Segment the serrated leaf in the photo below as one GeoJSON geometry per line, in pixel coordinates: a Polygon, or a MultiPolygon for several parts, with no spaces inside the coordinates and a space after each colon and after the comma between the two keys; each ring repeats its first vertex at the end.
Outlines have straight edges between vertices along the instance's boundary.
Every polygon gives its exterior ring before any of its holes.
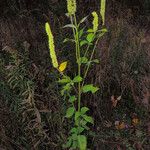
{"type": "Polygon", "coordinates": [[[94,33],[89,33],[86,38],[89,43],[91,43],[94,39],[94,35],[95,37],[94,33]]]}
{"type": "Polygon", "coordinates": [[[79,149],[82,150],[86,150],[87,146],[87,141],[86,136],[82,135],[78,135],[78,139],[79,149]]]}
{"type": "Polygon", "coordinates": [[[77,97],[76,99],[75,95],[69,97],[69,102],[74,103],[72,102],[76,101],[77,97]]]}
{"type": "Polygon", "coordinates": [[[82,89],[83,93],[90,92],[94,93],[98,91],[100,89],[97,87],[95,87],[91,84],[87,84],[89,85],[84,85],[82,89]]]}
{"type": "Polygon", "coordinates": [[[92,124],[94,124],[93,118],[89,116],[85,115],[82,115],[82,116],[85,120],[86,121],[92,124]]]}
{"type": "Polygon", "coordinates": [[[67,65],[67,61],[64,62],[60,64],[58,69],[59,69],[60,72],[62,72],[66,69],[67,65]]]}
{"type": "Polygon", "coordinates": [[[82,81],[82,77],[80,76],[76,76],[75,78],[74,76],[73,82],[76,83],[77,83],[82,81]]]}
{"type": "Polygon", "coordinates": [[[86,113],[88,110],[89,112],[89,108],[85,107],[82,107],[81,109],[81,113],[82,115],[86,113]]]}
{"type": "Polygon", "coordinates": [[[75,108],[73,107],[71,107],[67,109],[66,116],[68,118],[72,117],[75,111],[75,108]]]}

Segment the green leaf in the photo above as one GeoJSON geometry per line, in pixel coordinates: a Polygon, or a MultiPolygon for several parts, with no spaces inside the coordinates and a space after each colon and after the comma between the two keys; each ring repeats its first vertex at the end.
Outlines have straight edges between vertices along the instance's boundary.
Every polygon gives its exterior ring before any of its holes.
{"type": "Polygon", "coordinates": [[[86,44],[87,44],[89,43],[85,40],[83,40],[80,42],[80,46],[82,46],[86,44]]]}
{"type": "Polygon", "coordinates": [[[89,112],[89,108],[85,107],[82,107],[81,109],[81,113],[82,115],[86,113],[88,110],[89,112]]]}
{"type": "Polygon", "coordinates": [[[73,136],[71,136],[74,141],[77,140],[77,134],[75,133],[73,134],[71,135],[73,136]]]}
{"type": "Polygon", "coordinates": [[[104,28],[98,31],[98,35],[96,36],[101,37],[108,31],[106,30],[108,29],[104,28]]]}
{"type": "Polygon", "coordinates": [[[99,62],[99,60],[98,59],[94,59],[94,60],[91,61],[98,64],[99,62]]]}
{"type": "Polygon", "coordinates": [[[64,39],[63,43],[70,42],[68,41],[72,42],[76,42],[74,41],[76,40],[67,38],[65,39],[64,39]]]}
{"type": "Polygon", "coordinates": [[[77,127],[77,130],[78,134],[82,133],[84,130],[84,128],[82,127],[77,127]]]}
{"type": "Polygon", "coordinates": [[[88,29],[87,32],[89,33],[93,33],[94,32],[93,29],[88,29]]]}
{"type": "Polygon", "coordinates": [[[67,83],[71,82],[71,81],[70,77],[66,77],[64,78],[59,80],[58,83],[67,83]]]}
{"type": "Polygon", "coordinates": [[[76,26],[72,24],[68,24],[63,27],[64,28],[75,28],[76,30],[76,26]]]}
{"type": "Polygon", "coordinates": [[[82,115],[82,116],[85,120],[86,121],[92,124],[94,124],[93,118],[89,116],[85,115],[82,115]]]}
{"type": "Polygon", "coordinates": [[[103,33],[105,33],[109,31],[105,28],[102,29],[97,31],[103,33]]]}
{"type": "Polygon", "coordinates": [[[79,32],[79,38],[81,38],[84,32],[84,29],[81,29],[79,32]]]}
{"type": "Polygon", "coordinates": [[[69,97],[69,102],[74,103],[72,102],[76,101],[77,97],[76,99],[75,95],[69,97]]]}
{"type": "Polygon", "coordinates": [[[81,65],[82,64],[86,64],[88,62],[88,58],[86,57],[81,57],[80,60],[81,65]]]}
{"type": "Polygon", "coordinates": [[[70,132],[71,133],[76,133],[77,135],[77,127],[76,129],[75,127],[71,129],[70,132]]]}
{"type": "Polygon", "coordinates": [[[94,33],[90,33],[86,36],[88,37],[86,38],[89,43],[91,43],[94,39],[94,35],[95,37],[94,33]]]}
{"type": "Polygon", "coordinates": [[[75,111],[75,108],[73,107],[71,107],[67,109],[66,116],[68,118],[72,117],[75,111]]]}
{"type": "Polygon", "coordinates": [[[89,85],[84,85],[82,89],[83,93],[90,92],[94,93],[98,91],[100,89],[97,87],[95,87],[91,84],[87,84],[89,85]]]}
{"type": "Polygon", "coordinates": [[[82,135],[78,135],[78,139],[79,149],[82,150],[86,150],[87,146],[87,141],[86,136],[82,135]]]}
{"type": "Polygon", "coordinates": [[[73,143],[71,147],[73,150],[76,149],[77,149],[78,143],[76,140],[73,140],[73,143]]]}
{"type": "Polygon", "coordinates": [[[77,111],[75,114],[75,124],[78,125],[79,119],[79,118],[81,115],[81,113],[77,111]]]}
{"type": "Polygon", "coordinates": [[[62,88],[61,92],[62,97],[65,93],[65,92],[69,92],[71,90],[71,86],[70,83],[67,83],[64,87],[63,85],[63,90],[62,88]]]}
{"type": "Polygon", "coordinates": [[[80,122],[80,124],[84,129],[89,130],[90,128],[85,124],[87,124],[87,120],[86,122],[83,118],[80,122]]]}
{"type": "Polygon", "coordinates": [[[78,76],[74,77],[73,82],[76,83],[77,83],[82,81],[82,76],[81,78],[78,74],[78,76]]]}

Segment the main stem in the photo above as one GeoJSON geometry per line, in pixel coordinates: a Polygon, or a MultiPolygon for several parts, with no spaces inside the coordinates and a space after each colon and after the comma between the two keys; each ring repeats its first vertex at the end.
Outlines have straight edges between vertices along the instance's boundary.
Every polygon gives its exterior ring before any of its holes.
{"type": "MultiPolygon", "coordinates": [[[[77,56],[78,70],[78,76],[81,76],[81,70],[80,55],[80,51],[79,38],[78,27],[76,17],[74,14],[74,18],[76,29],[77,27],[76,34],[76,46],[77,56]]],[[[78,110],[80,113],[81,103],[81,84],[79,81],[78,86],[78,110]]]]}

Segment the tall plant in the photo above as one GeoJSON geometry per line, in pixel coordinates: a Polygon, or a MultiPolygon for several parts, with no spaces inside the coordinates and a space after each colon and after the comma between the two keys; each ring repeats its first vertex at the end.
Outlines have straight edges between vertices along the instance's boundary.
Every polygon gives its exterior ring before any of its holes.
{"type": "Polygon", "coordinates": [[[45,28],[48,36],[48,40],[50,52],[50,56],[52,60],[53,67],[57,69],[60,74],[60,78],[57,84],[62,84],[61,96],[62,94],[68,102],[68,108],[64,117],[69,118],[73,121],[73,125],[69,133],[69,136],[66,144],[62,147],[75,149],[86,150],[87,148],[87,140],[86,133],[89,129],[89,124],[94,124],[93,118],[87,114],[90,109],[86,106],[82,106],[81,102],[82,100],[82,95],[85,93],[90,92],[93,94],[97,92],[99,88],[90,83],[89,85],[85,83],[88,73],[92,64],[99,62],[98,59],[94,59],[94,54],[99,40],[107,31],[105,27],[105,8],[106,0],[101,0],[101,6],[100,13],[102,20],[102,26],[99,30],[99,19],[98,15],[96,11],[92,12],[93,20],[92,25],[93,23],[93,28],[87,28],[84,24],[84,27],[80,25],[83,24],[88,17],[88,16],[84,17],[81,21],[77,22],[76,13],[77,9],[76,0],[67,0],[67,8],[68,12],[67,15],[70,20],[70,24],[65,25],[64,28],[71,28],[73,35],[73,39],[66,38],[63,42],[68,41],[74,42],[75,46],[75,55],[77,67],[76,77],[72,78],[66,75],[65,70],[67,66],[67,61],[62,63],[59,65],[57,60],[53,35],[50,27],[49,23],[46,23],[45,28]]]}

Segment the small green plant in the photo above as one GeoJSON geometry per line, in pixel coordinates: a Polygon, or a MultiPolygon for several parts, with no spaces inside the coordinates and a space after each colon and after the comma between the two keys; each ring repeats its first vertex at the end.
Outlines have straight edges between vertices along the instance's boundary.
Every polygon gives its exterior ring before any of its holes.
{"type": "Polygon", "coordinates": [[[101,0],[101,6],[100,13],[102,20],[102,27],[99,31],[99,19],[98,15],[96,11],[92,12],[93,20],[92,25],[93,23],[93,28],[88,28],[82,25],[88,18],[88,16],[84,17],[78,24],[76,17],[76,0],[67,0],[67,8],[68,12],[67,15],[69,18],[71,23],[64,26],[64,28],[71,28],[73,32],[73,39],[65,38],[64,42],[72,41],[75,45],[75,55],[77,66],[77,71],[74,77],[72,78],[65,74],[65,70],[67,66],[67,60],[59,65],[56,54],[55,49],[54,38],[49,24],[47,22],[45,25],[46,32],[48,36],[48,40],[50,52],[50,56],[52,60],[53,67],[57,69],[60,74],[60,78],[58,84],[62,85],[61,95],[68,101],[68,106],[65,117],[72,119],[72,127],[69,133],[69,136],[66,144],[63,145],[64,148],[78,149],[83,150],[87,150],[87,138],[86,133],[89,128],[88,124],[94,124],[93,118],[87,114],[89,110],[89,108],[85,106],[82,106],[81,101],[84,93],[90,92],[93,94],[97,92],[99,88],[90,83],[91,84],[85,84],[86,78],[90,69],[91,65],[100,61],[98,59],[94,59],[94,55],[98,41],[107,31],[105,27],[105,6],[106,2],[105,0],[101,0]]]}

